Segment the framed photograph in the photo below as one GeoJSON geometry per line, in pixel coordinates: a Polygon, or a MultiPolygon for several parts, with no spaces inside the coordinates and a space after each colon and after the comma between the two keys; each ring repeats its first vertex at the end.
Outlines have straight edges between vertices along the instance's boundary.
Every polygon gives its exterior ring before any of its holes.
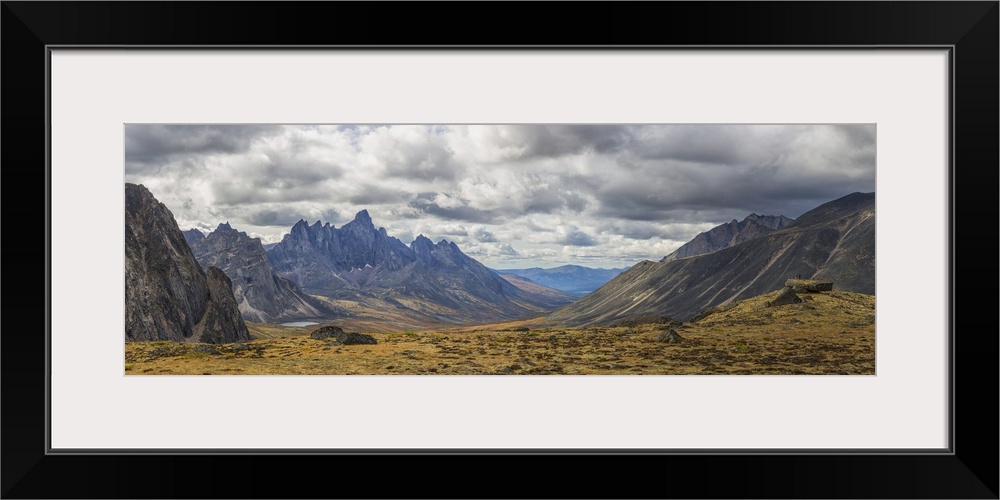
{"type": "MultiPolygon", "coordinates": [[[[459,28],[428,35],[409,24],[446,7],[363,4],[113,4],[4,2],[5,165],[13,185],[45,185],[44,246],[33,255],[44,277],[37,293],[7,303],[45,319],[4,335],[4,496],[303,496],[306,489],[261,477],[207,493],[184,474],[161,475],[162,468],[195,467],[222,478],[256,466],[318,471],[357,459],[374,468],[408,469],[378,496],[410,496],[427,463],[492,454],[504,472],[554,454],[588,469],[631,468],[637,459],[666,470],[688,497],[997,497],[996,428],[996,392],[978,390],[980,380],[995,380],[995,336],[962,343],[957,331],[996,330],[995,314],[954,309],[963,261],[954,228],[977,222],[997,197],[997,3],[641,4],[609,8],[638,22],[637,32],[604,40],[567,26],[564,34],[530,46],[513,45],[497,31],[459,28]],[[85,482],[46,480],[85,461],[92,464],[85,482]],[[696,33],[690,19],[719,19],[696,33]],[[377,28],[357,28],[357,19],[376,19],[377,28]]],[[[639,481],[634,492],[598,479],[575,489],[556,484],[535,495],[669,496],[661,481],[639,481]]],[[[583,4],[580,19],[607,19],[608,9],[583,4]]],[[[520,496],[517,481],[497,486],[491,495],[520,496]]],[[[474,14],[483,7],[455,4],[448,15],[474,14]]],[[[425,492],[437,497],[456,490],[438,484],[425,492]]],[[[521,7],[497,15],[514,21],[521,7]]]]}

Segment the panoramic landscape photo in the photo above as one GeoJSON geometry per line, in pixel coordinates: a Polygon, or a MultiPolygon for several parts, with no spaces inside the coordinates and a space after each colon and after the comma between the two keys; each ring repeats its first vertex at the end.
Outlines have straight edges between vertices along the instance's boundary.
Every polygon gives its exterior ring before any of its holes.
{"type": "Polygon", "coordinates": [[[207,125],[129,124],[124,126],[125,297],[124,368],[125,375],[486,375],[875,374],[875,233],[876,132],[874,124],[749,125],[668,124],[602,125],[207,125]]]}

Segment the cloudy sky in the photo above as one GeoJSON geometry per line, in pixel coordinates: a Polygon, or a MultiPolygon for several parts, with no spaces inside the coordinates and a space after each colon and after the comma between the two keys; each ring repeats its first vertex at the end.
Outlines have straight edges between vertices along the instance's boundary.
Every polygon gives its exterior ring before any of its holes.
{"type": "Polygon", "coordinates": [[[223,221],[267,243],[276,242],[300,219],[328,222],[339,227],[367,208],[374,222],[408,245],[417,234],[456,242],[464,252],[493,268],[546,267],[574,264],[596,267],[626,267],[644,259],[657,260],[702,231],[752,213],[796,217],[820,204],[854,192],[875,191],[876,146],[874,125],[234,125],[223,126],[130,124],[125,126],[125,182],[142,183],[174,213],[181,229],[196,228],[210,231],[223,221]]]}

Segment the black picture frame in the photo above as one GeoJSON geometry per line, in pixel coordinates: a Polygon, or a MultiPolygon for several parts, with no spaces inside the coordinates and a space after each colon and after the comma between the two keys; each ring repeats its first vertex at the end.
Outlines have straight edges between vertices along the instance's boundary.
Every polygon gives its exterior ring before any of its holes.
{"type": "Polygon", "coordinates": [[[227,497],[251,498],[352,497],[487,497],[924,498],[998,498],[997,314],[958,301],[959,291],[996,302],[995,238],[989,230],[970,231],[974,226],[995,227],[998,203],[998,40],[999,2],[681,2],[553,4],[485,3],[158,2],[2,2],[2,8],[2,162],[7,180],[6,219],[15,226],[2,250],[6,261],[31,274],[8,281],[6,331],[2,338],[2,494],[4,498],[106,497],[155,498],[227,497]],[[923,454],[842,453],[746,454],[705,453],[678,455],[491,453],[370,453],[354,455],[220,453],[55,455],[47,452],[47,330],[36,324],[38,316],[47,318],[50,239],[47,152],[47,64],[49,47],[293,47],[330,46],[416,46],[651,47],[846,47],[855,48],[948,46],[951,54],[952,88],[951,251],[952,445],[949,453],[923,454]],[[570,478],[555,474],[551,458],[575,474],[570,478]],[[471,481],[484,487],[472,492],[463,486],[471,481]],[[489,465],[479,465],[483,454],[490,454],[489,465]]]}

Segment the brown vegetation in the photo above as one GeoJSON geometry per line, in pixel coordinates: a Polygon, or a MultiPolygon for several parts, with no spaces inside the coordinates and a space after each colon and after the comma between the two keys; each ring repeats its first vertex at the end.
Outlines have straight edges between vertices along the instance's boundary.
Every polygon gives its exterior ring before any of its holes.
{"type": "Polygon", "coordinates": [[[654,322],[639,322],[632,326],[566,328],[525,326],[527,322],[444,330],[369,333],[379,342],[374,345],[336,345],[328,341],[308,338],[318,326],[299,328],[249,324],[254,340],[240,344],[215,345],[206,350],[203,345],[167,342],[134,342],[126,344],[126,374],[279,374],[376,375],[387,374],[426,375],[519,374],[524,375],[575,374],[875,374],[875,296],[844,292],[803,294],[803,302],[776,307],[763,306],[780,292],[773,292],[730,305],[695,322],[669,326],[654,322]],[[672,328],[682,339],[673,343],[656,340],[672,328]]]}

